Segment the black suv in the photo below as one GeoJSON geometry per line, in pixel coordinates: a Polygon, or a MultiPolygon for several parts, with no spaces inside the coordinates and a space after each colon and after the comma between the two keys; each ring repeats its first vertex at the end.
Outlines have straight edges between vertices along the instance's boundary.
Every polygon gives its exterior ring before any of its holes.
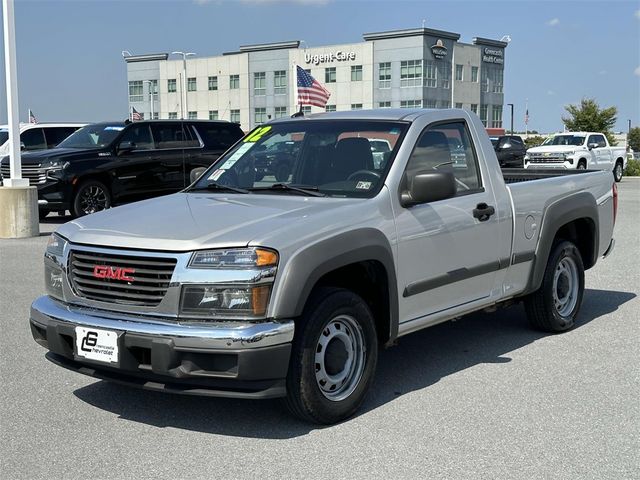
{"type": "MultiPolygon", "coordinates": [[[[30,180],[30,184],[38,187],[39,208],[41,218],[51,211],[70,211],[75,216],[90,214],[116,204],[130,202],[180,191],[192,182],[226,150],[244,135],[238,124],[223,121],[161,120],[150,120],[130,123],[117,122],[92,124],[81,128],[53,149],[22,154],[22,175],[30,180]]],[[[0,171],[8,173],[8,156],[0,160],[0,171]]]]}
{"type": "Polygon", "coordinates": [[[508,136],[491,137],[491,141],[494,147],[500,166],[504,168],[522,168],[526,151],[525,145],[521,137],[513,135],[506,135],[508,136]]]}

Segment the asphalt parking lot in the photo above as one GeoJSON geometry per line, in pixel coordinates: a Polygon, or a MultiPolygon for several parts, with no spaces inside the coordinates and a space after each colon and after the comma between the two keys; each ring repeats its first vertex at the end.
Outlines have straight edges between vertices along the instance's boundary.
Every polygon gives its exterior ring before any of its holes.
{"type": "Polygon", "coordinates": [[[382,352],[374,388],[358,416],[339,425],[321,428],[294,421],[277,401],[249,401],[187,397],[137,390],[96,380],[58,368],[44,358],[45,350],[32,340],[28,325],[28,305],[43,292],[42,256],[48,233],[67,218],[50,215],[41,225],[42,234],[38,239],[0,240],[0,355],[1,377],[0,400],[0,477],[6,479],[101,478],[444,478],[449,479],[510,478],[640,479],[640,179],[626,178],[619,184],[620,198],[615,251],[586,274],[587,287],[577,327],[562,335],[545,335],[529,329],[521,305],[491,314],[476,314],[401,338],[399,346],[382,352]]]}

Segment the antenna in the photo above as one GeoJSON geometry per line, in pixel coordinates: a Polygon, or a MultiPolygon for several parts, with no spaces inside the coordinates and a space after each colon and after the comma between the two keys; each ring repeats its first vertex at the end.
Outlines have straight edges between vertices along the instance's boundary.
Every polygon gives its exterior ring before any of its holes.
{"type": "Polygon", "coordinates": [[[510,35],[504,35],[500,40],[504,42],[510,43],[512,39],[511,39],[510,35]]]}
{"type": "Polygon", "coordinates": [[[426,20],[427,19],[423,19],[422,22],[422,28],[425,28],[426,20]]]}

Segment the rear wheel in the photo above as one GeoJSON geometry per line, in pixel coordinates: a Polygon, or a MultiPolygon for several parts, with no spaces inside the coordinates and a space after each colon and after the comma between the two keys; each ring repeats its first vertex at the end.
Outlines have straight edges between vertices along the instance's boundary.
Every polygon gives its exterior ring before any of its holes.
{"type": "Polygon", "coordinates": [[[78,188],[72,203],[72,213],[74,217],[79,217],[107,209],[111,206],[111,196],[107,187],[102,183],[94,180],[90,180],[82,183],[78,188]]]}
{"type": "Polygon", "coordinates": [[[287,395],[285,402],[290,411],[296,416],[306,421],[323,424],[332,424],[343,420],[353,415],[362,403],[373,379],[377,361],[377,338],[373,315],[363,299],[349,290],[334,288],[320,288],[312,295],[296,328],[287,380],[287,395]]]}
{"type": "Polygon", "coordinates": [[[623,174],[623,165],[621,161],[617,161],[615,166],[614,169],[613,173],[615,182],[620,182],[622,178],[623,174]]]}
{"type": "Polygon", "coordinates": [[[584,268],[580,252],[572,242],[566,241],[560,241],[554,245],[546,267],[542,283],[539,289],[525,299],[525,309],[530,323],[534,328],[549,332],[561,332],[572,328],[581,305],[584,289],[584,268]]]}

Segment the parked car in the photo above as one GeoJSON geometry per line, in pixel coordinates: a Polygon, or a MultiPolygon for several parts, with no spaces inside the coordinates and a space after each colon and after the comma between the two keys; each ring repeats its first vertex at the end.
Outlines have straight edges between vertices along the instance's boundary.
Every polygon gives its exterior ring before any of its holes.
{"type": "Polygon", "coordinates": [[[574,327],[585,290],[584,272],[612,250],[618,188],[607,172],[501,170],[493,148],[478,116],[459,110],[380,110],[320,114],[301,119],[279,119],[255,129],[207,170],[194,185],[179,193],[104,211],[61,225],[48,242],[44,262],[47,295],[34,300],[30,314],[31,333],[53,363],[79,373],[158,391],[228,397],[255,398],[283,397],[292,413],[310,422],[335,423],[357,411],[373,382],[380,347],[394,345],[400,336],[479,310],[493,310],[522,300],[532,327],[549,332],[563,332],[574,327]],[[291,141],[294,133],[301,143],[288,182],[257,180],[253,153],[264,145],[291,141]],[[387,138],[392,153],[383,169],[375,169],[370,138],[387,138]],[[456,138],[468,158],[454,167],[449,139],[456,138]]]}
{"type": "MultiPolygon", "coordinates": [[[[40,216],[44,217],[51,211],[69,211],[77,217],[106,209],[114,205],[180,191],[188,185],[243,135],[239,125],[224,121],[178,121],[150,120],[130,123],[114,122],[99,123],[86,126],[77,131],[53,149],[25,153],[22,157],[22,175],[30,180],[30,184],[38,187],[40,216]]],[[[9,175],[8,156],[0,161],[0,171],[5,178],[9,175]]]]}
{"type": "Polygon", "coordinates": [[[522,168],[526,151],[525,145],[521,137],[516,135],[504,135],[506,136],[491,137],[491,142],[494,148],[500,166],[504,168],[522,168]]]}
{"type": "Polygon", "coordinates": [[[622,178],[624,169],[626,165],[626,149],[622,147],[611,147],[605,135],[601,133],[591,132],[566,132],[551,136],[540,146],[528,149],[524,160],[524,168],[584,169],[606,170],[613,173],[615,181],[619,182],[622,178]]]}
{"type": "MultiPolygon", "coordinates": [[[[80,128],[87,124],[81,123],[23,123],[19,125],[21,150],[26,152],[53,148],[70,135],[80,128]]],[[[7,125],[0,125],[0,156],[5,155],[9,153],[9,130],[7,125]]]]}

